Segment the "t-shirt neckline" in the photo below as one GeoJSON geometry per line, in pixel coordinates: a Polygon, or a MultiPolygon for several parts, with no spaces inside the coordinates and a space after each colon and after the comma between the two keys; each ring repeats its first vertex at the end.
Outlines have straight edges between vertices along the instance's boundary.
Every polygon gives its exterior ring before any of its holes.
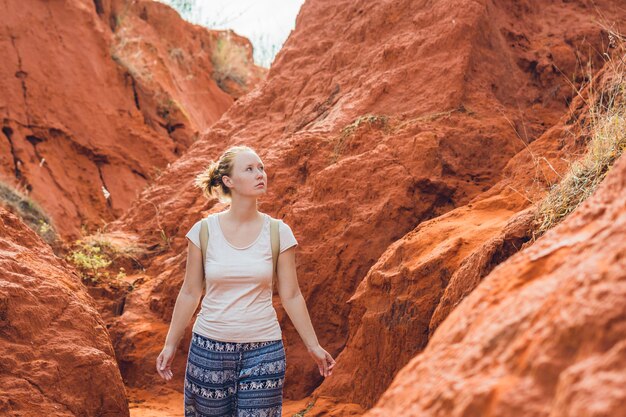
{"type": "Polygon", "coordinates": [[[266,223],[268,218],[268,215],[264,213],[260,213],[264,216],[262,228],[261,230],[256,238],[253,242],[248,245],[244,247],[237,247],[231,244],[225,236],[221,227],[219,220],[219,214],[224,212],[220,212],[215,214],[215,221],[220,234],[221,234],[223,240],[231,247],[238,250],[242,250],[247,249],[253,246],[261,237],[265,230],[266,223]]]}

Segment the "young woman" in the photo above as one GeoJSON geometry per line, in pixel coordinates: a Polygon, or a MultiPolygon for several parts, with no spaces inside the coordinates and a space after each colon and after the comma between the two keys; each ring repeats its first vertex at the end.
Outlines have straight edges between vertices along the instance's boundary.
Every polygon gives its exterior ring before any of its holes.
{"type": "MultiPolygon", "coordinates": [[[[282,400],[286,361],[281,329],[272,302],[272,256],[270,242],[270,216],[257,210],[257,199],[267,191],[267,175],[261,160],[254,150],[246,146],[236,146],[229,149],[196,178],[196,184],[208,198],[215,196],[230,204],[229,209],[208,216],[209,236],[203,277],[199,234],[202,221],[197,221],[185,236],[189,239],[185,278],[177,299],[165,344],[157,359],[157,371],[164,380],[172,379],[171,364],[178,344],[201,298],[204,284],[206,288],[200,311],[193,326],[184,382],[184,401],[185,417],[224,416],[276,417],[282,414],[282,400]]],[[[297,242],[289,226],[280,219],[279,224],[280,247],[277,265],[277,289],[283,306],[323,376],[331,375],[335,360],[318,342],[296,277],[295,250],[297,242]]]]}

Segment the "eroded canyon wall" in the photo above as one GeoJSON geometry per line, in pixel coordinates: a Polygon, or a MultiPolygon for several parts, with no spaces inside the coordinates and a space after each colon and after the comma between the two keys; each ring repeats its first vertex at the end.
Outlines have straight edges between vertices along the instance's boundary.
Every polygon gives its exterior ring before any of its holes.
{"type": "Polygon", "coordinates": [[[106,325],[97,310],[93,299],[89,296],[78,275],[71,266],[56,256],[45,242],[16,216],[0,207],[0,358],[0,413],[4,416],[129,416],[126,392],[106,325]]]}
{"type": "MultiPolygon", "coordinates": [[[[399,368],[424,347],[429,335],[463,296],[445,288],[463,276],[476,282],[514,251],[511,245],[525,239],[523,211],[529,202],[508,189],[503,177],[522,175],[519,185],[535,178],[519,160],[507,167],[513,157],[532,159],[519,153],[542,136],[535,149],[568,148],[566,113],[575,94],[569,82],[582,83],[587,65],[600,69],[608,35],[594,20],[594,8],[590,2],[488,1],[422,1],[358,2],[312,0],[304,3],[293,32],[271,68],[266,83],[241,99],[198,141],[138,197],[126,215],[109,226],[134,232],[155,249],[145,283],[127,298],[127,309],[114,326],[119,354],[127,358],[123,372],[133,384],[147,386],[156,382],[153,361],[161,347],[154,341],[163,341],[183,275],[187,229],[201,217],[224,206],[206,201],[192,185],[193,177],[230,145],[245,144],[255,147],[267,166],[269,181],[268,196],[260,202],[260,210],[287,221],[301,244],[297,252],[299,280],[321,342],[334,356],[353,355],[346,367],[319,389],[324,394],[370,407],[399,368]],[[350,354],[346,349],[360,332],[371,354],[359,359],[356,341],[350,354]],[[382,379],[364,369],[374,360],[391,365],[382,379]],[[377,285],[375,298],[362,297],[368,284],[377,285]],[[473,276],[462,271],[469,258],[477,268],[473,276]],[[400,333],[391,344],[385,323],[400,333]],[[418,312],[425,314],[417,321],[402,321],[418,312]],[[363,375],[364,392],[353,389],[363,375]],[[389,293],[390,283],[397,285],[403,290],[389,293]],[[425,274],[430,278],[420,284],[416,282],[425,274]],[[171,239],[164,250],[163,235],[171,239]],[[480,195],[475,215],[473,200],[480,195]],[[413,307],[423,299],[423,310],[413,307]],[[383,341],[379,349],[370,340],[383,341]],[[373,323],[383,316],[388,322],[373,323]],[[436,310],[442,296],[445,302],[436,310]]],[[[289,356],[287,398],[307,396],[322,382],[317,369],[278,304],[289,356]]],[[[594,3],[618,22],[626,16],[618,1],[594,3]]],[[[176,385],[182,387],[186,338],[174,366],[179,370],[176,385]]]]}
{"type": "Polygon", "coordinates": [[[626,248],[626,159],[622,156],[612,168],[598,190],[560,225],[551,230],[529,247],[495,268],[451,313],[434,333],[426,349],[400,371],[378,403],[366,416],[379,417],[394,415],[410,416],[529,416],[607,416],[615,417],[626,416],[623,405],[626,400],[626,248]]]}
{"type": "Polygon", "coordinates": [[[40,204],[50,217],[58,233],[65,239],[80,237],[82,226],[90,232],[122,214],[141,190],[191,145],[198,135],[215,122],[240,94],[253,88],[265,73],[252,64],[250,42],[234,35],[228,38],[250,57],[245,85],[228,95],[213,79],[212,52],[224,32],[213,32],[184,22],[175,11],[160,3],[149,1],[72,1],[5,1],[0,4],[0,54],[3,58],[0,64],[0,180],[19,190],[40,204]]]}

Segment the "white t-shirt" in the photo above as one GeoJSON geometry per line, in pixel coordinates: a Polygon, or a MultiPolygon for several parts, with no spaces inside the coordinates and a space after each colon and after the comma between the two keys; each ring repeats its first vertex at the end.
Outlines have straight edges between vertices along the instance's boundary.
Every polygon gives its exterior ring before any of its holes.
{"type": "MultiPolygon", "coordinates": [[[[224,236],[217,217],[218,213],[208,215],[209,236],[205,266],[206,293],[193,327],[193,331],[211,339],[228,342],[250,342],[278,340],[283,337],[272,302],[272,257],[270,239],[270,216],[264,213],[264,223],[260,233],[253,243],[243,248],[238,248],[230,244],[224,236]]],[[[279,219],[280,253],[298,243],[290,227],[279,219]]],[[[194,224],[185,236],[199,248],[201,219],[194,224]]]]}

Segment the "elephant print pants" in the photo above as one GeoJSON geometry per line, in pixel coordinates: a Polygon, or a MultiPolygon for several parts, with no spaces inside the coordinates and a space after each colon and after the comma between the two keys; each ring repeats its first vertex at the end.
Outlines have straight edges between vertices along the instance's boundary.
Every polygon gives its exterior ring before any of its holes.
{"type": "Polygon", "coordinates": [[[188,355],[184,385],[184,417],[280,417],[282,413],[282,401],[286,362],[286,358],[282,340],[242,343],[217,341],[193,332],[188,355]]]}

